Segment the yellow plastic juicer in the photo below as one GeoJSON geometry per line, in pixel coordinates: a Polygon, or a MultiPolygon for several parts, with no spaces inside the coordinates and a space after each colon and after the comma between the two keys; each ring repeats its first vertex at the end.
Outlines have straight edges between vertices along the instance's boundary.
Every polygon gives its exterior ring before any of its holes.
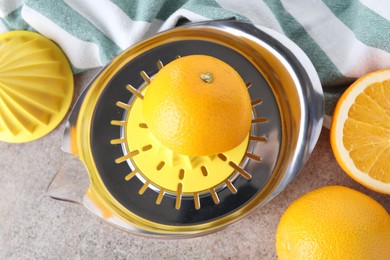
{"type": "Polygon", "coordinates": [[[310,154],[318,138],[322,124],[323,112],[323,96],[318,77],[309,60],[298,47],[282,35],[266,29],[262,30],[250,24],[233,21],[214,21],[187,25],[161,33],[126,50],[101,71],[82,94],[72,111],[64,137],[63,148],[65,152],[64,168],[56,175],[48,189],[49,194],[55,198],[78,202],[108,222],[127,231],[138,234],[165,237],[188,237],[212,232],[243,217],[260,205],[264,204],[283,190],[298,173],[310,154]],[[229,151],[211,156],[187,156],[173,152],[160,143],[152,134],[143,117],[142,108],[143,96],[157,71],[174,59],[193,54],[202,54],[212,56],[224,61],[237,70],[246,83],[252,102],[252,125],[247,137],[240,145],[229,151]]]}
{"type": "Polygon", "coordinates": [[[35,140],[49,133],[62,121],[69,109],[73,95],[73,75],[69,64],[64,54],[58,46],[50,40],[37,33],[26,31],[12,31],[0,34],[0,141],[15,143],[21,143],[35,140]]]}

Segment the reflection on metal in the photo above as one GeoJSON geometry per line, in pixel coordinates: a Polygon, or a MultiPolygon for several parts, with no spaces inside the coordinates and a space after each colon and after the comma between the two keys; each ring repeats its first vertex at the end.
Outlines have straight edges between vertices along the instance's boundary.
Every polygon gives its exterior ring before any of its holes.
{"type": "MultiPolygon", "coordinates": [[[[257,207],[263,205],[282,191],[300,171],[314,147],[321,130],[324,110],[322,89],[314,68],[305,54],[292,42],[283,36],[268,29],[260,29],[250,24],[233,21],[218,21],[191,24],[161,33],[136,45],[125,51],[112,61],[85,90],[77,102],[69,119],[64,136],[64,151],[77,155],[87,169],[91,181],[89,191],[83,198],[83,204],[92,212],[112,224],[129,232],[149,236],[176,238],[196,236],[217,230],[247,215],[257,207]],[[223,60],[235,68],[247,84],[253,107],[253,117],[251,133],[247,141],[242,160],[236,163],[225,153],[203,159],[227,165],[231,170],[218,184],[201,190],[192,190],[184,184],[191,174],[181,166],[174,174],[178,181],[172,188],[160,187],[153,182],[167,169],[177,162],[172,159],[157,159],[150,167],[154,171],[147,176],[134,164],[142,153],[152,153],[160,149],[151,143],[145,143],[136,149],[128,149],[127,142],[138,137],[125,131],[127,114],[132,110],[132,99],[143,99],[142,89],[151,79],[146,73],[138,74],[143,70],[152,75],[177,56],[187,56],[193,54],[211,55],[223,60]],[[180,175],[180,168],[186,171],[180,175]]],[[[188,168],[195,167],[198,171],[199,178],[210,179],[215,175],[208,166],[203,167],[196,158],[184,159],[188,168]]],[[[148,132],[145,122],[137,122],[137,131],[148,132]]],[[[51,185],[56,186],[56,177],[51,185]]]]}

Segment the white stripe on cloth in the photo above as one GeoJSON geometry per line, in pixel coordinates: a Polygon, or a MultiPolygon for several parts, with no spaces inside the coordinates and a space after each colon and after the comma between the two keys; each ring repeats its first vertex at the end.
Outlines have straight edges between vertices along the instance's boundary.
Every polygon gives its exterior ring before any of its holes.
{"type": "Polygon", "coordinates": [[[387,0],[383,1],[364,0],[360,0],[361,3],[379,15],[388,20],[390,20],[390,1],[387,0]]]}
{"type": "Polygon", "coordinates": [[[70,34],[54,23],[49,19],[28,6],[23,6],[21,15],[24,20],[38,32],[57,43],[64,52],[74,67],[81,69],[85,69],[97,67],[102,65],[99,52],[99,47],[95,44],[90,42],[86,42],[79,39],[70,34]]]}
{"type": "Polygon", "coordinates": [[[274,30],[279,32],[283,32],[283,31],[279,23],[270,9],[263,1],[255,0],[248,0],[244,2],[239,1],[223,0],[216,0],[217,3],[223,8],[237,13],[250,19],[252,23],[260,25],[274,30]]]}
{"type": "Polygon", "coordinates": [[[63,2],[67,3],[70,7],[83,16],[105,35],[113,41],[117,46],[123,50],[142,39],[144,34],[149,28],[151,24],[144,21],[134,21],[127,16],[118,6],[107,0],[85,0],[81,1],[77,0],[66,0],[63,2]]]}
{"type": "Polygon", "coordinates": [[[283,5],[288,12],[304,27],[307,32],[313,39],[325,52],[342,74],[348,77],[356,78],[369,72],[375,70],[390,66],[390,54],[380,49],[367,46],[358,40],[353,32],[335,16],[323,2],[319,1],[310,1],[310,5],[306,0],[282,0],[283,5]]]}
{"type": "Polygon", "coordinates": [[[185,18],[192,22],[198,22],[210,20],[209,18],[203,16],[193,12],[186,9],[179,9],[176,11],[171,15],[169,17],[162,25],[159,30],[160,32],[175,27],[179,19],[184,18],[185,18]]]}
{"type": "Polygon", "coordinates": [[[1,21],[0,22],[0,33],[3,33],[8,31],[8,29],[6,25],[1,21]]]}
{"type": "Polygon", "coordinates": [[[0,17],[3,18],[5,17],[15,10],[20,7],[24,4],[24,0],[0,0],[0,17]]]}
{"type": "Polygon", "coordinates": [[[145,32],[144,37],[144,39],[148,38],[155,35],[159,30],[163,24],[165,22],[163,21],[158,19],[154,19],[150,25],[149,30],[145,32]]]}

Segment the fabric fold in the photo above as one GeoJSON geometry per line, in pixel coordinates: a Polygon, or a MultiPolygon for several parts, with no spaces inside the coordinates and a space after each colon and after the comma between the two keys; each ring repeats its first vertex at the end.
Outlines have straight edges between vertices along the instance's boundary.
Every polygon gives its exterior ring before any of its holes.
{"type": "Polygon", "coordinates": [[[14,1],[0,0],[0,31],[15,30],[30,30],[35,31],[51,39],[59,45],[68,57],[75,73],[97,67],[104,66],[120,53],[134,44],[161,31],[173,28],[183,21],[194,22],[209,20],[234,19],[253,23],[282,33],[296,43],[307,55],[316,69],[324,90],[326,101],[326,114],[331,115],[336,101],[345,88],[357,78],[369,72],[390,67],[390,15],[388,11],[389,4],[365,0],[356,1],[320,0],[307,1],[299,0],[250,0],[243,2],[232,0],[86,0],[60,0],[56,1],[46,0],[18,0],[14,1]]]}

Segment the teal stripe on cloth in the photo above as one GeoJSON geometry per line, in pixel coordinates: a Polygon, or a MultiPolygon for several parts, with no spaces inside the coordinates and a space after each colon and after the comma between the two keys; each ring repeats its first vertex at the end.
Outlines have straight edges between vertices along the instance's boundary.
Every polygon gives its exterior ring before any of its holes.
{"type": "Polygon", "coordinates": [[[40,13],[58,25],[63,29],[72,35],[81,40],[96,43],[99,47],[101,60],[102,64],[106,64],[122,51],[113,41],[106,36],[87,20],[62,1],[57,1],[43,0],[41,1],[31,0],[26,1],[26,5],[40,13]]]}
{"type": "Polygon", "coordinates": [[[250,21],[246,18],[236,13],[223,9],[215,0],[124,0],[110,0],[120,8],[134,21],[141,21],[152,22],[154,18],[161,20],[166,20],[176,11],[182,8],[190,11],[210,19],[224,19],[234,17],[239,20],[250,21]]]}
{"type": "Polygon", "coordinates": [[[162,2],[165,2],[157,15],[157,19],[163,20],[163,21],[168,19],[173,13],[179,9],[189,1],[187,0],[173,0],[175,1],[169,0],[162,0],[162,2]]]}
{"type": "Polygon", "coordinates": [[[302,26],[293,18],[283,6],[280,0],[264,0],[274,14],[281,26],[285,35],[296,43],[308,56],[314,65],[319,75],[321,82],[325,88],[329,88],[331,89],[338,86],[350,83],[352,79],[348,79],[341,73],[330,59],[317,43],[310,37],[302,26]]]}
{"type": "MultiPolygon", "coordinates": [[[[161,9],[167,1],[163,0],[111,0],[111,2],[118,6],[122,11],[128,15],[128,17],[134,21],[139,21],[152,22],[157,16],[161,9]]],[[[184,2],[182,1],[168,1],[169,3],[173,3],[172,7],[173,6],[177,6],[177,2],[184,2]]]]}
{"type": "Polygon", "coordinates": [[[32,30],[32,28],[22,19],[21,18],[21,13],[22,7],[20,7],[18,8],[6,16],[5,18],[1,18],[1,19],[5,26],[6,25],[9,30],[32,30]]]}
{"type": "Polygon", "coordinates": [[[390,53],[390,21],[387,20],[362,4],[358,1],[354,1],[348,0],[344,1],[334,0],[322,0],[336,16],[340,20],[353,31],[359,40],[369,46],[382,49],[390,53]]]}
{"type": "Polygon", "coordinates": [[[233,18],[233,17],[238,20],[245,21],[249,22],[249,19],[236,13],[222,8],[216,1],[212,0],[189,0],[184,6],[183,4],[183,8],[213,20],[228,19],[233,18]]]}
{"type": "Polygon", "coordinates": [[[342,92],[340,89],[344,89],[354,80],[344,76],[321,48],[307,33],[303,27],[290,15],[279,0],[264,0],[274,14],[281,26],[285,35],[296,43],[306,54],[312,62],[318,74],[324,90],[325,100],[325,113],[332,116],[335,104],[342,92]]]}
{"type": "Polygon", "coordinates": [[[347,84],[343,86],[340,86],[337,88],[329,90],[329,89],[324,91],[325,109],[325,114],[328,115],[333,115],[334,109],[337,103],[337,102],[343,93],[348,87],[351,84],[347,84]]]}

